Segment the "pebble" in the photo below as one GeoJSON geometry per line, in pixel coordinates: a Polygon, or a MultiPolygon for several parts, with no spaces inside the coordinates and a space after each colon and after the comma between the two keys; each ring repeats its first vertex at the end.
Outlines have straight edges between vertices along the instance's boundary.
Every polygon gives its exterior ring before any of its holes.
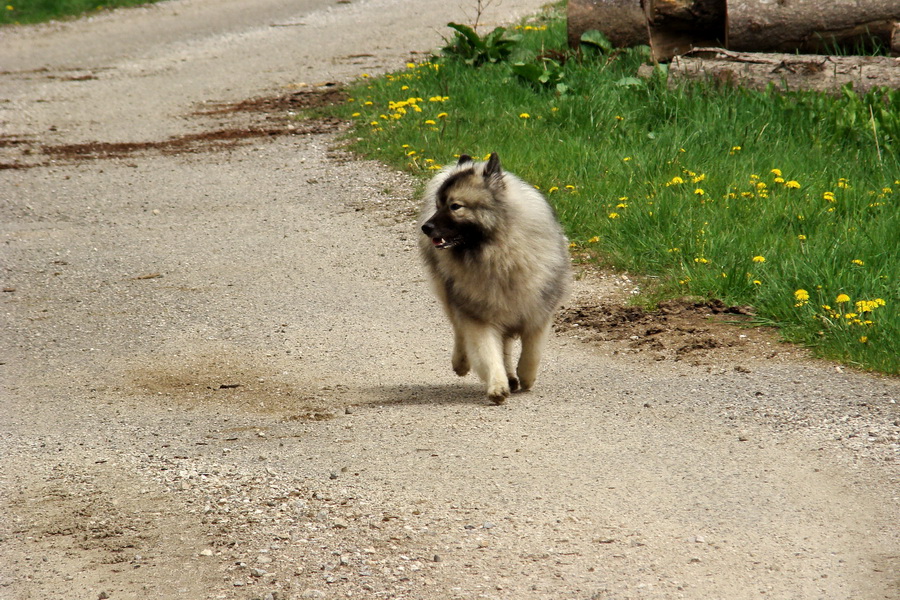
{"type": "Polygon", "coordinates": [[[206,557],[213,556],[214,553],[213,550],[207,548],[207,549],[202,550],[199,554],[202,556],[206,557]]]}
{"type": "Polygon", "coordinates": [[[306,590],[301,594],[301,598],[308,599],[320,599],[326,597],[325,593],[320,590],[310,588],[306,590]]]}
{"type": "Polygon", "coordinates": [[[249,571],[253,577],[262,577],[268,574],[268,573],[265,569],[257,568],[253,568],[249,571]]]}

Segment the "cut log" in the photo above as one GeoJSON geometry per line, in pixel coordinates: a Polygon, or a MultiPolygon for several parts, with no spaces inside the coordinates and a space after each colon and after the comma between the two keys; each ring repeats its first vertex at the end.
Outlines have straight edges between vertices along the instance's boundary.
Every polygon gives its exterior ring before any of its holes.
{"type": "Polygon", "coordinates": [[[644,0],[644,8],[648,24],[650,44],[655,61],[667,61],[673,56],[699,47],[722,46],[725,40],[725,0],[644,0]]]}
{"type": "Polygon", "coordinates": [[[896,0],[830,0],[824,4],[821,0],[728,0],[726,47],[737,51],[793,51],[819,53],[833,53],[839,48],[854,52],[867,51],[876,45],[890,49],[895,26],[900,19],[900,3],[896,0]]]}
{"type": "Polygon", "coordinates": [[[839,56],[733,52],[722,49],[697,49],[683,56],[675,56],[669,66],[669,82],[672,86],[680,79],[707,79],[723,84],[760,89],[764,89],[771,84],[782,90],[809,90],[836,92],[845,84],[852,83],[854,90],[864,93],[875,87],[888,87],[900,89],[900,58],[873,56],[839,56]]]}
{"type": "Polygon", "coordinates": [[[569,46],[576,49],[579,45],[581,36],[588,30],[599,30],[617,47],[627,47],[649,43],[647,23],[641,4],[641,0],[569,0],[567,11],[567,34],[569,46]]]}

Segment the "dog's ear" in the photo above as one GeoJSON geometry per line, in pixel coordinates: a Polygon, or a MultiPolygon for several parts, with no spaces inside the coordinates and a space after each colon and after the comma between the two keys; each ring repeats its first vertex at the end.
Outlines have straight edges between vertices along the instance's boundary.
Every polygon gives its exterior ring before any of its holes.
{"type": "Polygon", "coordinates": [[[466,163],[468,163],[473,162],[473,161],[472,157],[466,154],[462,154],[459,158],[457,165],[458,166],[460,166],[466,163]]]}
{"type": "Polygon", "coordinates": [[[484,174],[485,179],[500,178],[503,174],[498,154],[496,152],[490,154],[489,159],[485,165],[484,174]]]}

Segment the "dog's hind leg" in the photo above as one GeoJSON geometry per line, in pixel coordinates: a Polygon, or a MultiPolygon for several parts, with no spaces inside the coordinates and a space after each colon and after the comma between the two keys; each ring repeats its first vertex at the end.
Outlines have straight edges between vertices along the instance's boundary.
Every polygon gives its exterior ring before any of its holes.
{"type": "Polygon", "coordinates": [[[535,381],[543,350],[550,333],[550,322],[548,321],[543,327],[537,330],[522,333],[522,352],[519,361],[517,371],[522,391],[526,391],[532,388],[535,381]]]}
{"type": "Polygon", "coordinates": [[[486,385],[486,389],[489,400],[497,404],[502,404],[510,394],[509,382],[505,372],[503,356],[504,344],[501,334],[495,328],[479,323],[467,323],[465,327],[466,352],[473,368],[481,379],[486,385]]]}
{"type": "Polygon", "coordinates": [[[516,392],[519,388],[519,380],[516,374],[514,359],[515,338],[511,336],[504,336],[503,341],[503,350],[504,366],[511,392],[516,392]]]}

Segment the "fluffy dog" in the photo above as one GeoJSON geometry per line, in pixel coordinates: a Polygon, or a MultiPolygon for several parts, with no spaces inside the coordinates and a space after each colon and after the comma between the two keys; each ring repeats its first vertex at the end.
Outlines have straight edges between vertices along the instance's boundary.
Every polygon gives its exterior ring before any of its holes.
{"type": "Polygon", "coordinates": [[[535,381],[542,353],[556,311],[568,292],[571,280],[571,269],[566,239],[551,207],[536,189],[511,173],[503,171],[497,154],[493,153],[486,162],[475,162],[470,156],[462,155],[457,164],[438,173],[426,187],[420,221],[420,250],[436,293],[452,325],[454,336],[452,367],[459,376],[467,375],[471,367],[485,384],[489,400],[500,405],[515,391],[531,389],[535,381]],[[515,338],[521,338],[521,354],[516,366],[513,357],[515,338]]]}

